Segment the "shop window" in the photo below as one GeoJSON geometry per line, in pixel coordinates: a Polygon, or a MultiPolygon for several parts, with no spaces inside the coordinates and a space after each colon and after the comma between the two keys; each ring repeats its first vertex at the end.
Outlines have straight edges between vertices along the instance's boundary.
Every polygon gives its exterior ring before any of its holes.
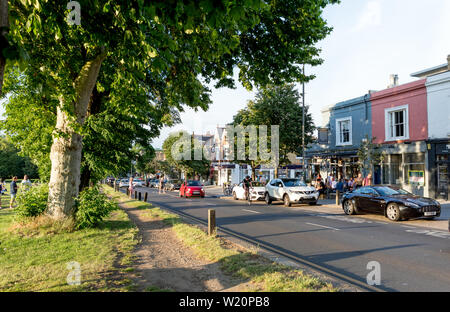
{"type": "Polygon", "coordinates": [[[425,186],[425,167],[424,160],[425,162],[425,157],[424,153],[409,153],[404,155],[404,183],[416,186],[425,186]]]}

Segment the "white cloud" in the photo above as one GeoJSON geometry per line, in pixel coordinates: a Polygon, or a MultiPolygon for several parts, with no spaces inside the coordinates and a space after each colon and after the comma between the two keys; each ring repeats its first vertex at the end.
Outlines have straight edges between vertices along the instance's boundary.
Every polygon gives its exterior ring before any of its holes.
{"type": "Polygon", "coordinates": [[[367,27],[373,26],[377,26],[381,24],[381,3],[378,1],[369,1],[366,5],[356,25],[353,30],[356,31],[360,31],[367,27]]]}

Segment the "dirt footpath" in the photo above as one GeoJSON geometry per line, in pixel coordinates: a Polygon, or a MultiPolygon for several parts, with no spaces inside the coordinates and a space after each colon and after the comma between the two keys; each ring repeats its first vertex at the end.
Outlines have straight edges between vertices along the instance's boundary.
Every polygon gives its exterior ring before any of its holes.
{"type": "Polygon", "coordinates": [[[136,291],[146,291],[156,287],[163,290],[170,290],[184,292],[227,291],[244,291],[246,287],[245,283],[230,276],[223,273],[220,268],[218,263],[211,263],[198,257],[176,237],[170,226],[166,225],[160,220],[152,219],[142,214],[145,210],[134,208],[128,208],[121,204],[121,208],[125,210],[131,219],[138,227],[142,240],[135,251],[137,258],[134,267],[134,271],[132,278],[137,287],[136,291]]]}

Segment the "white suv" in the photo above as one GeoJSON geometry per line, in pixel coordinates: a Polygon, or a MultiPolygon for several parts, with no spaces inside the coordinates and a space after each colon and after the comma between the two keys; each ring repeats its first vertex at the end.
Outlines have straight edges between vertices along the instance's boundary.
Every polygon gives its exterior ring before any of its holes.
{"type": "Polygon", "coordinates": [[[266,185],[265,200],[267,204],[271,204],[272,201],[283,200],[285,207],[290,207],[292,203],[308,203],[312,205],[316,204],[319,196],[319,192],[312,186],[308,186],[299,179],[289,178],[283,178],[279,179],[273,179],[266,185]]]}

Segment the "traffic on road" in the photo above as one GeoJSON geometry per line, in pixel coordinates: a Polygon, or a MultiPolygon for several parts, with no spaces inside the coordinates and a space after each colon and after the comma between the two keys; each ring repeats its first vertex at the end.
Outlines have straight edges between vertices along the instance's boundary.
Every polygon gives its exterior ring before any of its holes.
{"type": "MultiPolygon", "coordinates": [[[[410,223],[406,221],[393,222],[381,215],[377,216],[360,209],[361,216],[345,214],[345,206],[331,206],[319,198],[315,205],[304,204],[292,205],[287,209],[282,201],[269,204],[262,200],[252,202],[251,206],[240,200],[234,200],[234,196],[223,196],[219,187],[204,186],[199,182],[195,187],[204,189],[203,196],[188,196],[180,199],[181,190],[160,194],[153,188],[144,187],[139,191],[148,192],[148,201],[156,206],[206,221],[208,209],[216,209],[218,228],[248,239],[261,246],[268,246],[294,258],[340,274],[367,286],[368,264],[374,261],[380,264],[381,283],[375,287],[385,291],[450,291],[450,271],[448,270],[450,262],[450,233],[444,230],[410,223]]],[[[411,198],[409,194],[391,195],[400,197],[404,200],[411,198]]],[[[342,200],[350,198],[347,193],[342,200]]],[[[430,220],[418,218],[426,223],[430,220]]],[[[233,188],[238,190],[239,185],[233,188]]],[[[424,199],[415,199],[416,202],[424,199]]]]}

